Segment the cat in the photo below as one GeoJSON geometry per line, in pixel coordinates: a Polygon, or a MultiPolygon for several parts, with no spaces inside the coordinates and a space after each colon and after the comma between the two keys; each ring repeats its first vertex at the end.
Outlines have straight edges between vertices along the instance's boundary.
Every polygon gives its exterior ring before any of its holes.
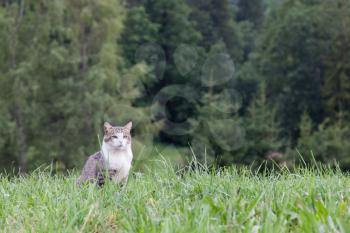
{"type": "Polygon", "coordinates": [[[90,156],[85,163],[81,174],[77,181],[78,185],[88,182],[96,182],[97,185],[101,187],[105,183],[105,179],[107,178],[117,183],[122,183],[126,184],[131,166],[133,155],[131,145],[131,136],[130,132],[132,127],[132,122],[127,123],[125,126],[121,127],[117,126],[112,126],[109,122],[104,122],[104,135],[102,143],[101,150],[90,156]]]}

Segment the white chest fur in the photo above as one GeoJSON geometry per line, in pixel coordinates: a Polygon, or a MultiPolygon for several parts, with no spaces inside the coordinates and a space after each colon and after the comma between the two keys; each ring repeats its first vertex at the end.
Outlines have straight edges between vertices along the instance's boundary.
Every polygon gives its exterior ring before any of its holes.
{"type": "Polygon", "coordinates": [[[115,178],[117,182],[119,182],[127,178],[130,169],[133,156],[130,144],[126,150],[111,150],[107,145],[103,143],[102,146],[101,150],[107,167],[109,169],[117,170],[117,174],[115,178]]]}

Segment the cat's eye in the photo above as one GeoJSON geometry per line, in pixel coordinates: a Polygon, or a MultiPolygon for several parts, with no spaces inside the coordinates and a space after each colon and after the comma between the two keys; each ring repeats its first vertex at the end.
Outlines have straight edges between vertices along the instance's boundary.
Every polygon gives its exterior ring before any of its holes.
{"type": "Polygon", "coordinates": [[[123,138],[126,139],[127,137],[128,136],[124,135],[123,138]]]}
{"type": "Polygon", "coordinates": [[[117,139],[119,137],[114,135],[111,137],[117,139]]]}

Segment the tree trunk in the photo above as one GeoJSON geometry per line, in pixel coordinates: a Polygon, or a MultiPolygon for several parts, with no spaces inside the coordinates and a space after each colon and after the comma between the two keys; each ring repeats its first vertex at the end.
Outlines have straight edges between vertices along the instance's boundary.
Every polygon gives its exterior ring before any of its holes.
{"type": "Polygon", "coordinates": [[[28,160],[27,153],[27,139],[23,122],[23,116],[21,111],[17,107],[16,114],[16,121],[17,129],[16,127],[17,136],[16,136],[18,148],[18,152],[19,170],[21,172],[25,172],[27,169],[27,164],[28,160]]]}

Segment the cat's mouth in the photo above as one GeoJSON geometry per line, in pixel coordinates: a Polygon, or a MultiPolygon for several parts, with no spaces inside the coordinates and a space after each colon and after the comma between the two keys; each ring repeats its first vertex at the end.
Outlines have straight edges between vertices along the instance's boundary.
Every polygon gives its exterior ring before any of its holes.
{"type": "Polygon", "coordinates": [[[116,146],[115,147],[115,148],[120,149],[124,148],[123,147],[123,145],[118,145],[116,146]]]}

